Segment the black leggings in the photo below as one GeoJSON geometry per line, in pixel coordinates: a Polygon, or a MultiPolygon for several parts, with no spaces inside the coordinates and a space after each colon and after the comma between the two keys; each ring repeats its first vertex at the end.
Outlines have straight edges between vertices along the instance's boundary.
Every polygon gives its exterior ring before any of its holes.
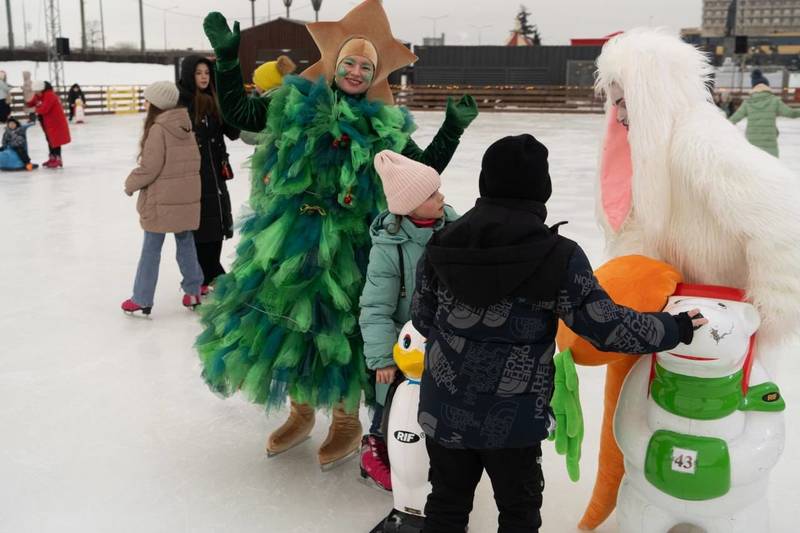
{"type": "Polygon", "coordinates": [[[223,241],[205,242],[202,243],[195,241],[197,253],[198,261],[203,272],[204,278],[203,285],[208,285],[212,283],[217,276],[226,273],[220,262],[223,241]]]}
{"type": "Polygon", "coordinates": [[[11,112],[11,108],[8,102],[4,99],[0,101],[0,122],[5,123],[9,117],[11,112]]]}
{"type": "Polygon", "coordinates": [[[49,149],[49,154],[52,156],[57,157],[61,157],[61,147],[54,147],[50,146],[49,149]]]}
{"type": "Polygon", "coordinates": [[[29,156],[26,150],[22,147],[12,147],[13,149],[19,157],[22,162],[27,165],[31,161],[29,156]]]}

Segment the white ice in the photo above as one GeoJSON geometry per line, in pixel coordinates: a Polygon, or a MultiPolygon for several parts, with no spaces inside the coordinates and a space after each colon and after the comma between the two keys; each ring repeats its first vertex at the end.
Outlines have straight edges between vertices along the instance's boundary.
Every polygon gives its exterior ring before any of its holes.
{"type": "MultiPolygon", "coordinates": [[[[95,85],[137,85],[142,86],[160,80],[172,80],[176,77],[174,65],[134,63],[64,61],[64,85],[69,86],[76,82],[84,88],[95,85]]],[[[18,87],[22,85],[24,71],[31,72],[32,79],[50,80],[47,62],[29,61],[10,61],[2,63],[2,69],[6,71],[8,82],[13,86],[18,87]]]]}
{"type": "MultiPolygon", "coordinates": [[[[284,455],[267,459],[263,447],[267,434],[283,421],[284,413],[267,418],[261,409],[237,396],[224,400],[210,393],[200,376],[200,363],[191,345],[200,330],[195,315],[182,307],[173,242],[167,240],[152,319],[131,318],[120,311],[119,304],[130,295],[142,237],[133,199],[123,195],[123,181],[134,162],[142,116],[91,117],[88,124],[72,127],[74,142],[64,148],[65,169],[0,174],[0,229],[5,240],[0,268],[0,421],[0,532],[103,532],[126,533],[183,532],[366,532],[391,509],[392,498],[360,483],[355,460],[328,474],[318,468],[315,451],[326,435],[327,417],[321,415],[311,440],[284,455]]],[[[482,114],[470,128],[444,177],[444,191],[458,211],[469,209],[476,194],[481,155],[490,142],[504,135],[531,131],[549,146],[555,194],[550,202],[550,221],[570,220],[563,233],[583,244],[596,267],[603,259],[602,236],[594,221],[593,182],[602,117],[516,114],[482,114]]],[[[593,486],[602,401],[603,369],[580,368],[581,390],[587,425],[580,483],[569,482],[562,459],[544,442],[546,484],[542,532],[573,532],[593,486]]],[[[775,532],[797,531],[796,504],[800,499],[800,410],[800,359],[794,349],[774,378],[782,387],[788,405],[786,450],[772,477],[770,500],[775,532]]],[[[477,491],[470,532],[485,533],[496,530],[496,512],[490,485],[485,478],[477,491]]],[[[783,159],[800,175],[800,122],[780,122],[783,159]]],[[[415,138],[424,146],[444,117],[438,113],[416,113],[420,129],[415,138]]],[[[249,190],[244,168],[230,185],[234,204],[245,202],[249,190]]],[[[46,156],[46,146],[39,126],[30,131],[32,157],[40,163],[46,156]]],[[[244,163],[252,148],[236,141],[228,148],[237,167],[244,163]]],[[[228,263],[233,260],[234,242],[228,242],[223,252],[228,263]]],[[[609,533],[617,530],[613,517],[597,531],[609,533]]]]}

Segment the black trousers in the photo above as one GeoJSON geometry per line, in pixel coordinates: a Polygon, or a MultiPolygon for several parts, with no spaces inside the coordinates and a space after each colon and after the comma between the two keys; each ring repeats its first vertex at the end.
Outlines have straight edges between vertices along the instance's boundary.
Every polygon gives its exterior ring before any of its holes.
{"type": "Polygon", "coordinates": [[[49,155],[57,157],[61,157],[61,147],[55,147],[49,146],[49,155]]]}
{"type": "Polygon", "coordinates": [[[217,276],[226,273],[220,262],[223,241],[205,242],[202,243],[195,241],[197,253],[198,261],[203,272],[204,278],[203,285],[208,285],[212,283],[217,276]]]}
{"type": "Polygon", "coordinates": [[[4,99],[0,101],[0,122],[5,123],[9,117],[11,112],[11,108],[8,102],[4,99]]]}
{"type": "Polygon", "coordinates": [[[544,480],[541,468],[541,449],[540,444],[527,448],[485,450],[448,449],[428,438],[426,444],[430,460],[429,480],[433,486],[425,507],[425,524],[422,533],[464,533],[468,524],[469,514],[473,507],[474,491],[485,469],[492,483],[496,504],[499,511],[498,533],[537,533],[541,525],[540,511],[544,486],[544,480]]]}

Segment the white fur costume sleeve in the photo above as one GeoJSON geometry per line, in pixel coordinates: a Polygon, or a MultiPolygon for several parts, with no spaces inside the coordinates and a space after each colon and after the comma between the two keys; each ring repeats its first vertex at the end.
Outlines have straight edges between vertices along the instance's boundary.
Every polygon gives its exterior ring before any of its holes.
{"type": "MultiPolygon", "coordinates": [[[[686,213],[700,225],[712,217],[725,233],[735,238],[743,250],[746,270],[745,289],[762,316],[761,341],[773,344],[792,332],[800,315],[800,181],[778,160],[765,152],[753,149],[737,129],[706,105],[685,114],[686,119],[678,122],[674,131],[670,161],[678,194],[701,197],[709,212],[686,213]]],[[[685,246],[713,247],[718,242],[694,242],[693,235],[685,235],[685,246]]]]}

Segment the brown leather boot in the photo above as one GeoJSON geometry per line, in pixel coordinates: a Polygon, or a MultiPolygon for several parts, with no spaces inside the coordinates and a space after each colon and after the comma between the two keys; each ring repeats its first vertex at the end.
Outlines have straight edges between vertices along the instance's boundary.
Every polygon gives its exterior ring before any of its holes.
{"type": "Polygon", "coordinates": [[[273,432],[269,437],[266,447],[268,456],[273,456],[284,452],[298,445],[308,438],[315,424],[315,412],[314,408],[306,404],[302,404],[291,401],[290,413],[288,418],[285,423],[273,432]]]}
{"type": "Polygon", "coordinates": [[[318,456],[320,465],[323,470],[329,470],[339,465],[359,453],[362,433],[362,426],[359,420],[358,411],[348,415],[340,405],[332,410],[332,418],[328,436],[319,449],[318,456]]]}

